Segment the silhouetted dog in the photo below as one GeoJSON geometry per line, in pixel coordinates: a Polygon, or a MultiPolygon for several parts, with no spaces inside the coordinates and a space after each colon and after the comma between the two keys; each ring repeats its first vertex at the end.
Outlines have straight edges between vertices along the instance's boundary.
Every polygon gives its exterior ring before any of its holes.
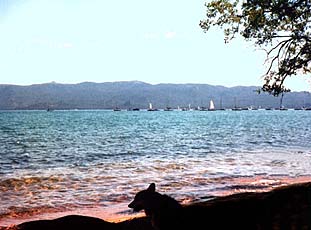
{"type": "Polygon", "coordinates": [[[155,191],[155,184],[151,183],[148,188],[137,193],[134,200],[127,206],[135,211],[139,211],[144,210],[147,217],[151,217],[152,226],[156,229],[162,230],[165,229],[177,229],[178,223],[181,216],[182,206],[174,199],[166,195],[163,195],[155,191]]]}

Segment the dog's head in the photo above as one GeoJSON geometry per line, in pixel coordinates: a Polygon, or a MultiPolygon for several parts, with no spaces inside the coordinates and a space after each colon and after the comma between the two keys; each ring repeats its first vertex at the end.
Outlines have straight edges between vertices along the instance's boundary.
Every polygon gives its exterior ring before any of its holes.
{"type": "Polygon", "coordinates": [[[130,208],[137,212],[143,210],[147,211],[148,210],[153,197],[154,197],[154,194],[156,194],[155,189],[155,184],[153,183],[151,183],[148,188],[137,193],[134,199],[128,206],[130,208]]]}

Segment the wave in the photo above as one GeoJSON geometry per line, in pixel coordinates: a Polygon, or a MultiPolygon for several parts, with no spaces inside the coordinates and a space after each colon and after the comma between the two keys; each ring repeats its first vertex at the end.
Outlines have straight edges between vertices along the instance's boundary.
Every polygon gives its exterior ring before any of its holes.
{"type": "Polygon", "coordinates": [[[0,192],[6,192],[11,190],[15,191],[19,191],[23,190],[28,187],[35,186],[37,186],[37,189],[41,189],[50,190],[56,189],[51,185],[64,181],[64,179],[65,178],[53,176],[49,177],[26,176],[28,177],[15,178],[11,178],[0,180],[0,192]]]}

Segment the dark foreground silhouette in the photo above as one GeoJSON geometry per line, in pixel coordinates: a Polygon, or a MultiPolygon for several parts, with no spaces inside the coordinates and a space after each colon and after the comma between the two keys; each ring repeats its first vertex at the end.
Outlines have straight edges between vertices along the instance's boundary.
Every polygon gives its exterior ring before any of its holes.
{"type": "Polygon", "coordinates": [[[71,229],[110,230],[142,230],[157,229],[161,230],[170,229],[195,229],[220,230],[225,229],[254,230],[311,230],[311,182],[308,183],[296,184],[278,188],[268,192],[258,193],[242,193],[213,199],[213,200],[181,206],[173,199],[165,195],[161,195],[155,191],[155,187],[152,183],[146,190],[139,192],[129,206],[135,210],[145,209],[147,217],[137,218],[117,223],[111,223],[97,218],[82,216],[67,216],[52,220],[43,220],[28,222],[16,226],[17,229],[24,230],[67,230],[71,229]],[[148,192],[152,193],[146,196],[148,192]]]}

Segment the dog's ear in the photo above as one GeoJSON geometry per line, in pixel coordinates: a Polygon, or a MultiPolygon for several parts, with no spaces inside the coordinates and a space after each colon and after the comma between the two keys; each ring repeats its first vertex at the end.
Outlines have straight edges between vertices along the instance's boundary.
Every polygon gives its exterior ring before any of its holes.
{"type": "Polygon", "coordinates": [[[151,183],[148,188],[147,190],[151,192],[155,192],[155,183],[151,183]]]}

